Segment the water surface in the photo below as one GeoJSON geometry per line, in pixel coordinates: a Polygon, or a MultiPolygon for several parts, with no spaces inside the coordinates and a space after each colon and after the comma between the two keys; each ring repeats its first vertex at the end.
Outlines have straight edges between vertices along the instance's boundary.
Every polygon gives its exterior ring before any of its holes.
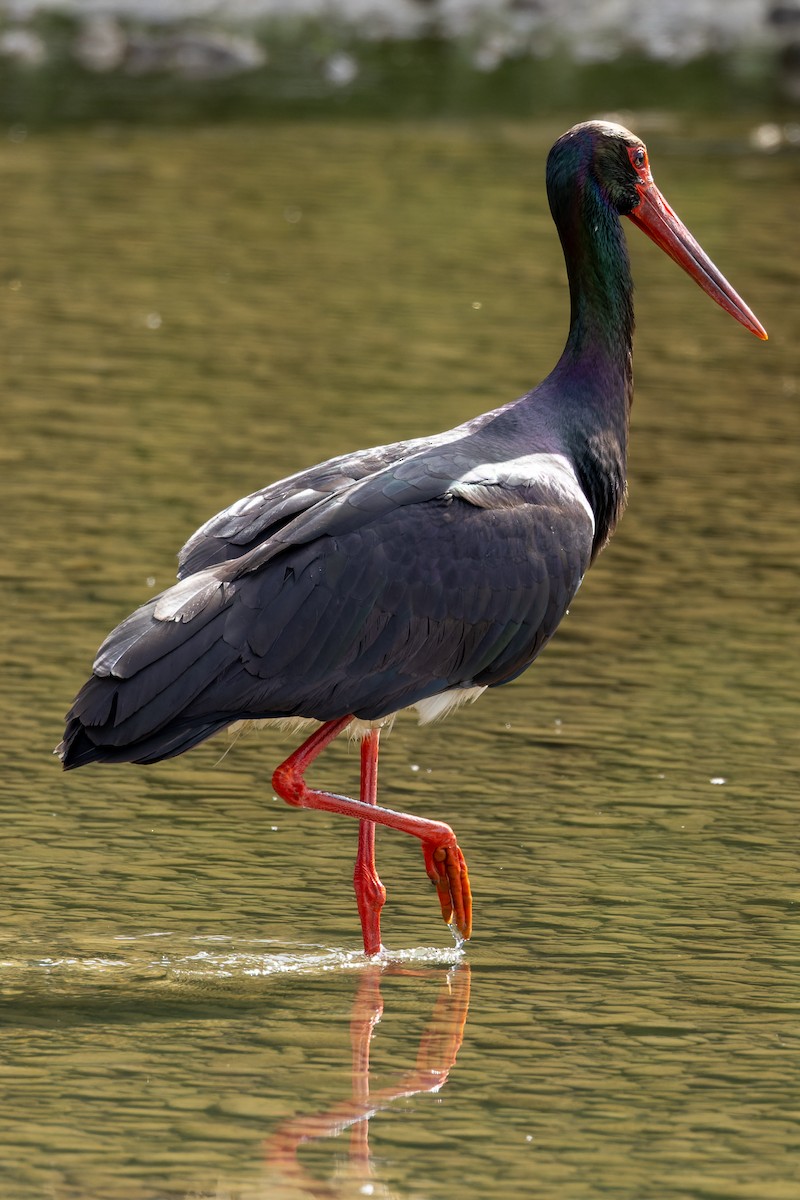
{"type": "MultiPolygon", "coordinates": [[[[660,187],[771,332],[759,345],[631,228],[639,326],[629,512],[542,660],[523,678],[434,729],[401,720],[382,753],[383,802],[452,822],[469,859],[476,900],[476,934],[465,955],[455,950],[410,838],[378,836],[389,960],[366,969],[349,885],[356,830],[341,818],[291,811],[271,796],[270,770],[292,745],[275,733],[211,742],[173,763],[61,773],[51,754],[65,712],[105,631],[173,577],[177,547],[206,516],[260,484],[347,449],[442,429],[519,394],[549,371],[563,344],[567,311],[563,266],[543,195],[543,162],[551,141],[581,113],[557,122],[416,125],[302,124],[43,134],[0,146],[5,205],[0,255],[3,554],[3,860],[0,1162],[6,1197],[352,1196],[733,1197],[786,1200],[800,1187],[800,951],[797,565],[800,536],[796,221],[799,159],[753,153],[745,125],[641,121],[660,187]],[[382,1016],[367,1073],[369,1030],[382,1016]]],[[[358,753],[342,743],[314,768],[321,786],[357,788],[358,753]]]]}

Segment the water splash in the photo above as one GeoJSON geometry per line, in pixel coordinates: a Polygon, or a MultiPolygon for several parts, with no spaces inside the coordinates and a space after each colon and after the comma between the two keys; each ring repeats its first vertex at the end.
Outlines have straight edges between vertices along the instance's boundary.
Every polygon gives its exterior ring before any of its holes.
{"type": "Polygon", "coordinates": [[[30,991],[77,990],[83,994],[94,988],[144,986],[172,991],[188,984],[240,983],[273,976],[310,975],[361,971],[369,967],[454,967],[465,958],[462,941],[456,937],[454,947],[416,947],[400,950],[383,950],[369,959],[362,951],[311,944],[288,944],[269,939],[241,941],[219,936],[199,936],[186,939],[163,931],[115,937],[113,952],[107,945],[95,952],[56,952],[23,960],[10,958],[0,959],[0,991],[8,996],[30,991]]]}
{"type": "Polygon", "coordinates": [[[176,978],[199,978],[264,977],[274,975],[327,973],[341,971],[358,971],[374,965],[453,966],[464,957],[461,940],[452,948],[420,947],[397,951],[383,950],[376,956],[369,958],[361,951],[317,946],[313,944],[278,948],[280,944],[266,940],[253,943],[253,950],[231,949],[227,951],[202,949],[193,954],[162,961],[176,978]]]}

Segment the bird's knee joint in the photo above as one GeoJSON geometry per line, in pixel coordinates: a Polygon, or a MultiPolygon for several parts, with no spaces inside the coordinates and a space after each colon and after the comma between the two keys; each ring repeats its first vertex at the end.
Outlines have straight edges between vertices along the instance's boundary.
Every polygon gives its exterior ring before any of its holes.
{"type": "Polygon", "coordinates": [[[386,890],[380,879],[374,873],[356,867],[353,880],[355,892],[360,904],[364,903],[369,910],[379,912],[386,900],[386,890]]]}
{"type": "Polygon", "coordinates": [[[301,806],[306,787],[302,777],[295,774],[284,763],[274,771],[272,778],[272,785],[276,794],[287,803],[294,806],[301,806]]]}

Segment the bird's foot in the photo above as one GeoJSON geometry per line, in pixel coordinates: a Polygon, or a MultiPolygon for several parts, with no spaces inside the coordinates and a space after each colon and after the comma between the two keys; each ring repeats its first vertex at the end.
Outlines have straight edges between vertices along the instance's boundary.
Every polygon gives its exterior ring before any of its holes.
{"type": "Polygon", "coordinates": [[[472,900],[468,872],[463,854],[451,832],[452,841],[445,843],[435,841],[423,840],[422,845],[427,874],[436,887],[445,923],[454,926],[461,938],[466,941],[470,938],[472,927],[472,900]]]}

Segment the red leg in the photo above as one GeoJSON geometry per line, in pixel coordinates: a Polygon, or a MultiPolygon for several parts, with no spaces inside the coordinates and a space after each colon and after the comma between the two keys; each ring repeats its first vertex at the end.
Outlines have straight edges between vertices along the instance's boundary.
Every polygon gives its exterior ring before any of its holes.
{"type": "Polygon", "coordinates": [[[347,716],[324,724],[275,770],[272,781],[275,792],[291,805],[342,814],[364,821],[381,824],[419,838],[422,844],[423,855],[428,876],[436,886],[445,922],[454,924],[462,938],[469,939],[471,932],[471,895],[466,864],[452,829],[444,823],[390,810],[377,805],[309,788],[304,779],[305,771],[326,746],[347,727],[353,717],[347,716]]]}
{"type": "MultiPolygon", "coordinates": [[[[359,824],[358,849],[354,872],[354,887],[362,926],[365,954],[372,956],[381,950],[380,913],[386,898],[386,891],[377,873],[375,861],[375,823],[361,819],[359,824]]],[[[361,801],[374,807],[377,803],[378,760],[380,729],[372,729],[361,741],[361,801]]]]}

